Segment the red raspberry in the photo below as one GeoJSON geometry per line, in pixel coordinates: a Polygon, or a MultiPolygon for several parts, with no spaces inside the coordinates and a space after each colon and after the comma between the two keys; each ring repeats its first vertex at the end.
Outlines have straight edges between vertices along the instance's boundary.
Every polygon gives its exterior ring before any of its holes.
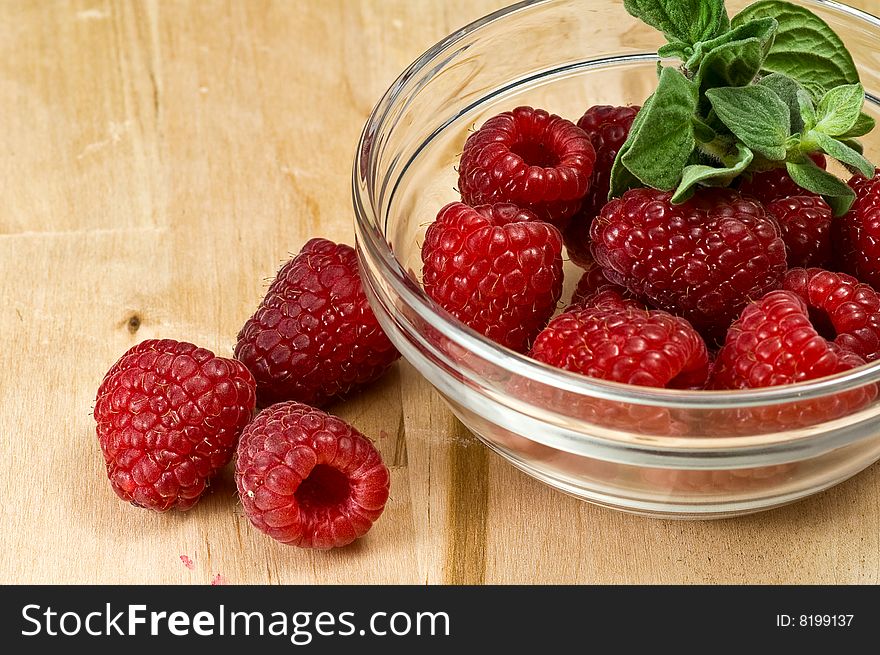
{"type": "Polygon", "coordinates": [[[610,188],[611,172],[617,153],[628,137],[631,126],[640,109],[638,106],[617,107],[604,105],[590,107],[576,124],[589,136],[596,153],[596,159],[589,191],[585,197],[581,210],[573,217],[563,236],[570,259],[579,266],[583,266],[590,261],[589,252],[589,231],[592,220],[596,217],[607,202],[610,188]]]}
{"type": "Polygon", "coordinates": [[[798,295],[807,306],[811,322],[819,334],[846,350],[856,353],[866,361],[870,362],[880,358],[880,295],[871,287],[846,274],[830,272],[819,268],[796,268],[788,271],[783,282],[783,288],[798,295]]]}
{"type": "Polygon", "coordinates": [[[598,378],[635,385],[684,389],[701,387],[706,380],[709,363],[707,349],[703,340],[686,320],[658,310],[647,311],[628,303],[622,303],[613,291],[600,295],[594,306],[568,311],[554,318],[538,336],[529,354],[535,359],[563,369],[598,378]],[[601,300],[610,296],[608,303],[601,300]]]}
{"type": "Polygon", "coordinates": [[[723,338],[724,332],[750,298],[759,297],[779,286],[786,269],[786,251],[775,221],[767,217],[761,204],[730,189],[702,189],[688,202],[676,206],[670,202],[671,194],[651,189],[634,189],[608,203],[593,223],[591,233],[593,254],[609,280],[625,287],[654,306],[682,316],[713,341],[723,338]]]}
{"type": "Polygon", "coordinates": [[[533,211],[542,219],[553,223],[561,229],[579,208],[589,188],[595,160],[595,152],[587,135],[570,121],[542,110],[529,107],[520,107],[488,119],[479,130],[469,136],[464,146],[459,166],[458,184],[463,202],[472,206],[489,203],[510,202],[533,211]]]}
{"type": "Polygon", "coordinates": [[[588,135],[596,152],[596,160],[590,189],[585,197],[584,204],[582,208],[589,222],[595,217],[608,201],[612,167],[618,152],[628,137],[631,126],[640,109],[640,106],[630,106],[618,107],[603,105],[590,107],[576,124],[588,135]]]}
{"type": "Polygon", "coordinates": [[[578,213],[572,219],[563,232],[563,240],[566,248],[566,252],[569,260],[577,266],[585,269],[589,269],[594,260],[593,260],[590,248],[590,232],[591,220],[584,220],[583,213],[578,213]]]}
{"type": "Polygon", "coordinates": [[[819,195],[800,195],[774,201],[765,205],[767,212],[778,220],[782,238],[786,245],[788,265],[792,267],[826,267],[831,263],[833,254],[832,247],[832,209],[819,195]]]}
{"type": "Polygon", "coordinates": [[[836,264],[845,271],[876,288],[880,288],[880,168],[870,181],[858,175],[853,177],[849,183],[856,193],[856,200],[849,212],[835,222],[835,247],[838,260],[836,264]]]}
{"type": "Polygon", "coordinates": [[[248,367],[256,379],[259,403],[263,406],[282,400],[296,400],[319,406],[332,399],[343,396],[381,376],[399,355],[380,327],[364,293],[358,269],[357,257],[353,248],[323,239],[312,239],[305,244],[300,253],[281,268],[256,312],[245,324],[239,333],[234,355],[248,367]]]}
{"type": "Polygon", "coordinates": [[[496,342],[518,351],[524,351],[554,312],[562,291],[562,238],[558,230],[551,225],[539,221],[533,213],[508,203],[471,207],[461,203],[451,203],[441,209],[435,222],[428,228],[422,249],[423,279],[426,292],[453,316],[496,342]]]}
{"type": "Polygon", "coordinates": [[[365,534],[382,513],[389,495],[390,475],[374,445],[362,434],[338,418],[298,402],[286,402],[273,405],[259,413],[242,434],[237,451],[235,479],[240,498],[246,514],[254,526],[280,542],[306,548],[327,549],[346,545],[365,534]]]}
{"type": "MultiPolygon", "coordinates": [[[[750,176],[744,176],[739,180],[738,188],[741,193],[752,197],[765,204],[793,196],[816,196],[816,194],[806,190],[796,184],[791,178],[784,167],[754,173],[750,176]]],[[[814,162],[824,170],[827,165],[826,159],[820,152],[809,155],[814,162]]]]}
{"type": "Polygon", "coordinates": [[[726,340],[717,357],[708,387],[712,389],[748,389],[796,383],[831,375],[865,364],[861,357],[828,341],[819,334],[810,321],[807,305],[794,292],[781,290],[769,293],[760,300],[747,306],[740,317],[730,328],[726,340]]]}
{"type": "Polygon", "coordinates": [[[136,506],[158,511],[191,509],[205,490],[210,478],[230,461],[240,432],[249,421],[255,405],[255,386],[252,376],[240,362],[215,356],[212,352],[188,343],[166,340],[147,340],[129,349],[107,372],[98,390],[94,413],[97,424],[97,433],[112,487],[118,496],[136,506]]]}
{"type": "Polygon", "coordinates": [[[592,261],[586,268],[578,282],[566,311],[589,304],[598,296],[604,292],[611,291],[616,292],[622,298],[628,299],[633,298],[628,290],[621,286],[608,281],[605,277],[601,267],[592,261]]]}

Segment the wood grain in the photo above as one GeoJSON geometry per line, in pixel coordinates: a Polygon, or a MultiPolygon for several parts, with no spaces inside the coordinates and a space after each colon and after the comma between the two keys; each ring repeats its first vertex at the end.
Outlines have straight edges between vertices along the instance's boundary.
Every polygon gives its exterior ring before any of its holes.
{"type": "Polygon", "coordinates": [[[0,90],[6,102],[3,113],[0,224],[0,436],[2,515],[0,582],[208,583],[219,573],[230,583],[793,582],[880,582],[880,471],[877,467],[816,498],[771,513],[720,522],[669,522],[628,516],[581,503],[532,481],[490,453],[457,422],[425,381],[403,361],[373,389],[333,409],[375,439],[392,469],[392,497],[383,518],[363,541],[337,552],[315,553],[279,546],[250,527],[236,501],[230,470],[216,481],[212,492],[190,513],[153,515],[118,502],[104,477],[90,410],[102,374],[124,350],[141,339],[160,336],[190,340],[225,355],[280,263],[313,235],[352,241],[349,170],[357,136],[374,102],[404,66],[446,33],[502,5],[504,0],[359,0],[264,2],[109,2],[0,2],[0,90]],[[193,559],[192,571],[181,563],[180,554],[193,559]]]}

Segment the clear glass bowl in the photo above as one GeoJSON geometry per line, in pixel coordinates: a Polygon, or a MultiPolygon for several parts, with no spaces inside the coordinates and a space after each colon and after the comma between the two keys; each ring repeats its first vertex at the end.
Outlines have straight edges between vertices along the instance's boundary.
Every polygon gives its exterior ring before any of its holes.
{"type": "MultiPolygon", "coordinates": [[[[747,513],[788,503],[830,487],[880,459],[880,401],[874,400],[880,375],[880,362],[838,376],[792,386],[733,392],[689,392],[635,387],[591,379],[549,367],[493,343],[453,319],[420,289],[420,248],[425,230],[443,204],[457,199],[455,166],[468,131],[496,113],[527,104],[576,120],[591,104],[641,104],[656,85],[656,51],[663,37],[624,12],[622,4],[590,0],[549,0],[513,5],[459,30],[426,52],[397,79],[373,111],[362,134],[352,174],[357,246],[367,293],[379,320],[404,357],[437,388],[458,418],[489,447],[532,476],[582,499],[622,510],[669,517],[717,517],[747,513]]],[[[808,0],[801,2],[827,21],[850,47],[869,95],[867,111],[880,119],[880,19],[833,2],[808,0]]],[[[880,129],[865,140],[866,153],[880,159],[880,129]]],[[[579,276],[575,267],[567,262],[565,300],[579,276]]],[[[735,0],[727,2],[731,15],[749,3],[735,0]]]]}

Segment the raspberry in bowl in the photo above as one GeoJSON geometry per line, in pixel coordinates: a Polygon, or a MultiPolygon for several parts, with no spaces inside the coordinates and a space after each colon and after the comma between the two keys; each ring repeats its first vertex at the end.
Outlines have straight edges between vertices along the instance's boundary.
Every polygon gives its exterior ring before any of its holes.
{"type": "MultiPolygon", "coordinates": [[[[511,350],[466,324],[425,291],[422,252],[426,232],[444,205],[461,200],[459,161],[467,139],[494,117],[527,106],[575,123],[591,106],[640,107],[658,86],[656,53],[663,37],[625,12],[620,3],[550,0],[508,8],[479,20],[434,46],[408,68],[377,105],[365,126],[352,174],[357,246],[366,293],[381,325],[401,354],[433,384],[459,419],[489,447],[528,474],[560,490],[603,506],[655,516],[705,518],[744,514],[792,502],[818,492],[856,474],[880,458],[880,364],[863,356],[859,361],[837,351],[850,333],[818,318],[823,310],[818,301],[797,301],[793,290],[783,296],[804,323],[796,337],[839,358],[841,366],[815,366],[823,378],[793,377],[776,386],[748,388],[717,382],[719,388],[694,390],[677,373],[668,389],[590,377],[530,358],[520,344],[511,350]]],[[[786,259],[786,240],[800,224],[789,217],[788,204],[773,207],[793,227],[783,235],[774,212],[752,212],[755,224],[731,221],[729,230],[753,230],[761,273],[754,290],[738,279],[717,306],[726,321],[737,319],[756,297],[782,289],[788,265],[826,266],[840,272],[819,253],[786,259]]],[[[863,111],[880,118],[880,69],[871,54],[880,35],[880,19],[821,1],[796,2],[822,18],[846,42],[869,97],[863,111]]],[[[677,312],[690,297],[686,285],[673,297],[657,286],[633,287],[633,269],[609,245],[597,258],[611,286],[623,283],[665,321],[664,312],[677,312]]],[[[709,304],[699,303],[697,327],[710,344],[706,356],[714,360],[724,341],[723,329],[701,315],[709,304]]],[[[583,270],[564,257],[565,288],[559,297],[568,300],[583,270]]],[[[880,158],[880,130],[861,138],[866,152],[880,158]]],[[[702,371],[702,355],[688,349],[683,371],[702,371]]],[[[749,203],[744,199],[697,214],[728,219],[728,205],[749,203]]],[[[741,0],[726,2],[731,17],[750,3],[741,0]]],[[[473,204],[508,202],[510,197],[480,197],[473,204]]],[[[835,161],[828,161],[829,172],[850,179],[835,161]]],[[[742,253],[731,248],[722,252],[721,264],[742,253]]],[[[564,230],[566,218],[542,216],[564,230]]],[[[674,266],[661,284],[671,286],[677,274],[674,266]]],[[[827,215],[824,209],[806,225],[819,224],[827,215]]],[[[570,140],[581,138],[566,124],[570,140]]],[[[537,157],[531,163],[558,164],[537,157]]],[[[575,318],[555,324],[566,328],[575,318]]],[[[779,334],[791,334],[784,322],[779,334]]]]}

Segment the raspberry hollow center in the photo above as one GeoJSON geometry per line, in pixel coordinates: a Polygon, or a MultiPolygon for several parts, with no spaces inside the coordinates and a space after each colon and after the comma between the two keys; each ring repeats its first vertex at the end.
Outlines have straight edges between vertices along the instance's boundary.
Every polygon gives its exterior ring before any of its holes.
{"type": "Polygon", "coordinates": [[[317,509],[337,506],[343,503],[349,498],[351,491],[348,478],[340,471],[326,464],[319,464],[314,467],[309,475],[301,483],[294,494],[298,504],[307,512],[317,509]]]}
{"type": "Polygon", "coordinates": [[[829,315],[824,309],[809,306],[808,313],[810,321],[817,333],[831,343],[838,337],[837,331],[829,315]]]}
{"type": "Polygon", "coordinates": [[[540,142],[524,141],[515,144],[511,146],[510,151],[522,158],[527,165],[548,168],[556,167],[560,161],[558,155],[540,142]]]}

